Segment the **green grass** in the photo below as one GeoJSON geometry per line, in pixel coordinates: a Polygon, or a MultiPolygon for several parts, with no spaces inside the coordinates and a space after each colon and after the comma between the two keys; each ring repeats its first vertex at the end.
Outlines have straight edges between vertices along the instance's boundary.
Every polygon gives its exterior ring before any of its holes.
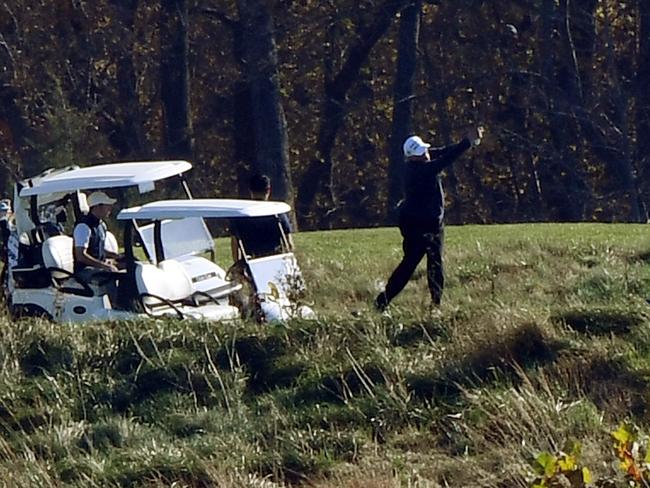
{"type": "MultiPolygon", "coordinates": [[[[217,324],[155,320],[107,324],[57,325],[35,320],[14,323],[0,317],[0,476],[6,486],[120,486],[265,487],[301,484],[322,487],[449,486],[530,487],[533,458],[542,451],[557,452],[572,440],[582,443],[582,463],[590,467],[595,480],[611,479],[614,486],[625,486],[614,459],[609,433],[627,418],[650,434],[648,402],[650,395],[650,272],[650,229],[644,225],[547,224],[448,227],[445,244],[447,286],[441,314],[430,313],[423,265],[390,309],[390,317],[372,311],[371,301],[402,255],[397,229],[372,229],[296,234],[297,253],[308,285],[308,298],[320,317],[315,321],[296,321],[284,326],[261,326],[251,323],[217,324]]],[[[217,241],[222,260],[228,243],[217,241]]]]}

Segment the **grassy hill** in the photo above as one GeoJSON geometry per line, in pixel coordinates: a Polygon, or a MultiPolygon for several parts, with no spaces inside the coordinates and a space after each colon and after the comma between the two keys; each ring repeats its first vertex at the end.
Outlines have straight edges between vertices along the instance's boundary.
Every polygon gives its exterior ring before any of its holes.
{"type": "Polygon", "coordinates": [[[295,239],[313,306],[321,317],[315,321],[263,327],[252,323],[214,324],[165,320],[68,326],[29,320],[14,324],[0,317],[0,478],[4,486],[118,486],[267,487],[301,483],[321,487],[452,486],[531,487],[536,459],[541,452],[556,456],[578,442],[582,450],[574,456],[578,467],[587,466],[597,486],[628,486],[616,461],[611,433],[625,421],[650,434],[650,305],[650,227],[641,225],[555,225],[449,226],[446,238],[447,291],[441,313],[430,312],[423,268],[390,308],[390,316],[378,315],[369,304],[400,258],[400,241],[397,229],[371,229],[298,234],[295,239]]]}

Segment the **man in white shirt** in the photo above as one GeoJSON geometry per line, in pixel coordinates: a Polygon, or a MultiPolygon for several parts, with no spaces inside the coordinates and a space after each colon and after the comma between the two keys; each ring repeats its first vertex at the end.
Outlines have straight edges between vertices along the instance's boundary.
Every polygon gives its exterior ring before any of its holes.
{"type": "Polygon", "coordinates": [[[89,281],[96,273],[117,272],[116,260],[122,259],[120,255],[106,249],[107,228],[103,219],[108,217],[116,200],[110,197],[104,192],[98,191],[90,194],[87,199],[90,211],[78,220],[73,231],[74,251],[74,266],[75,274],[84,281],[89,281]]]}

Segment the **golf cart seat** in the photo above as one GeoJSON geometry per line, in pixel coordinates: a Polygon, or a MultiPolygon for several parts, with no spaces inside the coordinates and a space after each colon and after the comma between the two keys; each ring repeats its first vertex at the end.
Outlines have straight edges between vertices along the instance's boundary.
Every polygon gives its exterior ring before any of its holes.
{"type": "Polygon", "coordinates": [[[111,232],[106,230],[105,249],[107,251],[112,252],[116,254],[119,254],[119,247],[117,239],[115,235],[111,232]]]}
{"type": "Polygon", "coordinates": [[[135,270],[136,282],[138,291],[143,298],[143,304],[150,306],[155,306],[159,301],[179,302],[193,295],[191,282],[184,272],[172,263],[167,261],[162,261],[159,266],[146,263],[138,263],[135,270]]]}
{"type": "MultiPolygon", "coordinates": [[[[176,262],[181,264],[184,272],[190,278],[193,290],[197,295],[206,294],[215,299],[224,297],[241,289],[241,284],[234,283],[226,280],[226,271],[216,263],[198,254],[214,252],[214,242],[202,218],[191,217],[182,219],[168,219],[161,222],[161,233],[165,260],[160,263],[161,267],[166,262],[176,262]]],[[[155,257],[156,253],[154,241],[154,224],[148,224],[138,228],[139,236],[148,256],[155,257]]]]}
{"type": "Polygon", "coordinates": [[[61,291],[89,297],[94,295],[93,291],[88,284],[79,280],[74,274],[73,238],[63,235],[50,237],[43,242],[42,249],[42,253],[43,263],[50,276],[52,285],[61,291]],[[79,286],[68,286],[73,283],[79,286]]]}
{"type": "Polygon", "coordinates": [[[202,292],[195,291],[191,280],[180,263],[171,259],[160,262],[158,266],[147,263],[137,263],[135,270],[136,285],[141,303],[146,313],[153,316],[176,314],[179,318],[191,317],[200,319],[215,320],[231,319],[239,316],[238,308],[228,305],[218,303],[216,299],[202,292]]]}

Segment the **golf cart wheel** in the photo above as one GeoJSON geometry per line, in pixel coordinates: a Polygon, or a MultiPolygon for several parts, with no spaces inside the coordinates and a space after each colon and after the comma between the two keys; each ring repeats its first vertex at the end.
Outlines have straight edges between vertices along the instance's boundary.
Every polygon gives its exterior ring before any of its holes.
{"type": "Polygon", "coordinates": [[[11,315],[13,320],[19,320],[19,319],[32,317],[45,319],[51,321],[53,320],[53,316],[40,306],[33,304],[21,304],[19,305],[13,305],[10,310],[11,310],[11,315]]]}

